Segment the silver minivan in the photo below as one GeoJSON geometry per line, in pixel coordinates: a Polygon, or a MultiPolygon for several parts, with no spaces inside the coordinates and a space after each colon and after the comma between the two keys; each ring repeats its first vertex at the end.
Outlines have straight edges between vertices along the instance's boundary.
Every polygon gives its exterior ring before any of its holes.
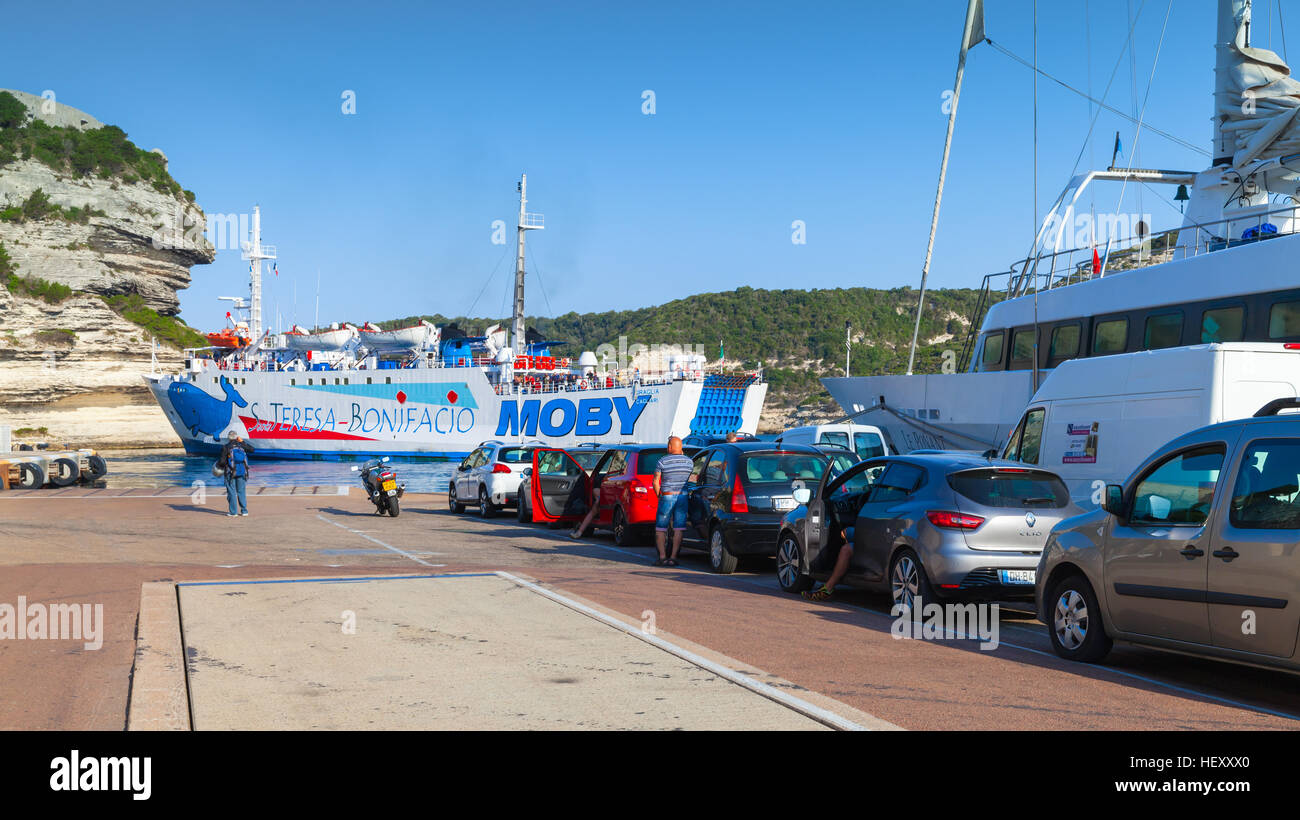
{"type": "Polygon", "coordinates": [[[1255,665],[1300,669],[1297,647],[1300,614],[1300,419],[1276,415],[1272,404],[1259,418],[1217,424],[1178,437],[1149,456],[1123,485],[1107,486],[1103,508],[1061,523],[1051,534],[1039,565],[1036,590],[1039,610],[1058,656],[1090,663],[1104,658],[1115,640],[1255,665]]]}

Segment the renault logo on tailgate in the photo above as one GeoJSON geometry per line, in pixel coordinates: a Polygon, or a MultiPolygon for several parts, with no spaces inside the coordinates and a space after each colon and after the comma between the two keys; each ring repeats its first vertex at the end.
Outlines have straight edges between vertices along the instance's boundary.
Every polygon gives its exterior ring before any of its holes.
{"type": "Polygon", "coordinates": [[[1025,517],[1026,524],[1031,528],[1035,526],[1037,520],[1036,515],[1032,512],[1028,512],[1025,517]]]}

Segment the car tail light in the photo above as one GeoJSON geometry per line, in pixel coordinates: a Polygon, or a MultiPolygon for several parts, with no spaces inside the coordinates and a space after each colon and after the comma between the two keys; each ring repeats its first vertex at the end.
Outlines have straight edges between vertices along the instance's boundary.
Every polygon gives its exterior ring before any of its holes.
{"type": "Polygon", "coordinates": [[[652,486],[649,479],[639,477],[633,481],[631,488],[634,494],[643,495],[649,494],[652,490],[652,486]]]}
{"type": "Polygon", "coordinates": [[[745,492],[739,476],[736,476],[733,489],[730,506],[730,512],[735,513],[749,513],[749,508],[745,492]]]}
{"type": "Polygon", "coordinates": [[[391,472],[384,472],[380,474],[381,481],[382,480],[392,479],[395,478],[395,474],[391,472]]]}
{"type": "Polygon", "coordinates": [[[505,464],[498,463],[494,464],[492,472],[495,474],[507,474],[511,473],[511,469],[505,464]]]}
{"type": "Polygon", "coordinates": [[[1284,343],[1284,349],[1293,351],[1300,350],[1300,343],[1284,343]]]}
{"type": "Polygon", "coordinates": [[[985,518],[946,511],[929,511],[926,515],[931,524],[939,528],[965,530],[975,530],[984,523],[985,518]]]}

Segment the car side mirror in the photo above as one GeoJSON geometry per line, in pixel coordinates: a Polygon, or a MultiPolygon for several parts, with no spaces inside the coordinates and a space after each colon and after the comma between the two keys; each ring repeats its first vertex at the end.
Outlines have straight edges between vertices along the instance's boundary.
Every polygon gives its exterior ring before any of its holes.
{"type": "Polygon", "coordinates": [[[353,466],[349,469],[354,472],[355,472],[359,471],[359,467],[357,466],[353,466]]]}
{"type": "Polygon", "coordinates": [[[806,488],[799,488],[794,490],[793,495],[794,500],[799,504],[804,505],[808,504],[812,497],[812,493],[810,489],[806,488]]]}
{"type": "Polygon", "coordinates": [[[1120,518],[1126,517],[1127,511],[1124,501],[1124,496],[1123,487],[1119,485],[1107,485],[1103,505],[1103,509],[1107,512],[1120,518]]]}
{"type": "Polygon", "coordinates": [[[383,463],[387,463],[390,461],[390,457],[386,456],[381,459],[382,464],[383,463]]]}

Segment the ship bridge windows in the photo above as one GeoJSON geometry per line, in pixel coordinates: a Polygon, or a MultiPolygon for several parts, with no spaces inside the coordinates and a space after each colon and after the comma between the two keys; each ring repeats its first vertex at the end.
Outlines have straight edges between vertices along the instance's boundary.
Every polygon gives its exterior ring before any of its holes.
{"type": "Polygon", "coordinates": [[[1205,343],[1237,342],[1245,339],[1245,308],[1241,306],[1229,306],[1205,310],[1202,315],[1200,342],[1205,343]]]}
{"type": "Polygon", "coordinates": [[[1182,331],[1184,322],[1184,315],[1181,311],[1149,315],[1146,320],[1145,324],[1143,350],[1155,350],[1176,347],[1181,344],[1182,331]]]}
{"type": "Polygon", "coordinates": [[[1029,369],[1033,363],[1035,347],[1035,332],[1033,328],[1014,330],[1012,337],[1012,345],[1009,369],[1016,370],[1029,369]]]}
{"type": "Polygon", "coordinates": [[[1065,361],[1077,358],[1080,354],[1081,334],[1081,323],[1075,322],[1056,326],[1052,331],[1048,354],[1048,367],[1054,367],[1065,361]]]}
{"type": "Polygon", "coordinates": [[[1300,337],[1300,301],[1287,301],[1275,303],[1270,309],[1268,334],[1270,339],[1276,340],[1296,337],[1300,337]]]}
{"type": "Polygon", "coordinates": [[[1095,327],[1092,347],[1093,355],[1105,355],[1116,354],[1125,352],[1128,346],[1128,318],[1117,318],[1098,322],[1095,327]]]}
{"type": "Polygon", "coordinates": [[[985,371],[1001,370],[1003,365],[1004,334],[1001,330],[985,336],[980,363],[980,370],[985,371]]]}

